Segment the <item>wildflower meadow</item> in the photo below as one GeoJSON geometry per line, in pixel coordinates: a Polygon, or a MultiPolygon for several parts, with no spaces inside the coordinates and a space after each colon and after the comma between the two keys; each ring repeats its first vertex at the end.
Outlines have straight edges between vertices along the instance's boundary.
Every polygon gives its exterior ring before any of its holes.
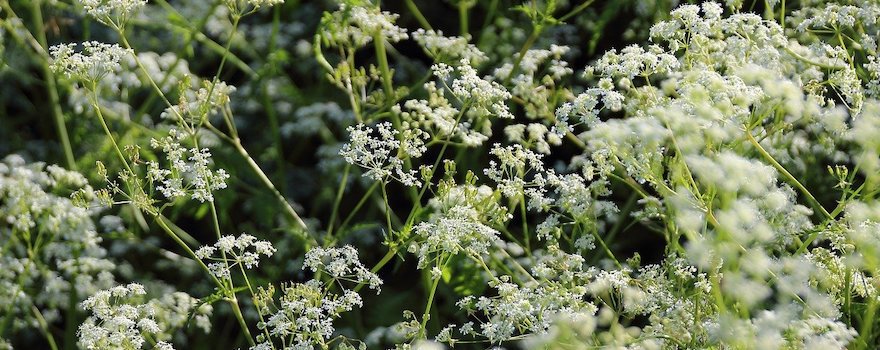
{"type": "Polygon", "coordinates": [[[246,349],[250,350],[369,349],[880,349],[880,1],[874,0],[384,0],[0,0],[0,349],[246,349]]]}

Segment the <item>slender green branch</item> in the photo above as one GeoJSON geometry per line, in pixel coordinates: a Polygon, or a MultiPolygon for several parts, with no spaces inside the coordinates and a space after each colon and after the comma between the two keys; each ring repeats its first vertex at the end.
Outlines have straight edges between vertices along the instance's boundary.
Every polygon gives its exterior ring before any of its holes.
{"type": "Polygon", "coordinates": [[[422,320],[420,326],[419,332],[416,338],[421,339],[426,339],[426,333],[427,323],[430,317],[430,313],[440,278],[432,278],[432,283],[431,288],[429,292],[428,299],[422,316],[422,320]]]}
{"type": "Polygon", "coordinates": [[[515,75],[518,71],[521,63],[524,57],[528,51],[534,44],[537,39],[540,35],[543,28],[543,25],[535,25],[530,35],[522,47],[515,61],[511,70],[505,80],[505,82],[509,82],[515,75]]]}
{"type": "Polygon", "coordinates": [[[295,222],[300,229],[304,230],[308,230],[307,226],[291,205],[277,189],[272,182],[266,175],[265,173],[249,154],[245,148],[241,144],[239,140],[234,140],[233,145],[239,153],[246,161],[253,171],[263,183],[272,193],[278,201],[278,202],[282,204],[285,211],[295,222]]]}
{"type": "Polygon", "coordinates": [[[373,37],[375,51],[382,79],[383,88],[386,98],[386,103],[393,101],[394,93],[392,79],[392,75],[389,67],[385,45],[385,41],[384,37],[381,33],[377,33],[373,37]]]}
{"type": "Polygon", "coordinates": [[[591,5],[594,1],[595,0],[587,0],[582,3],[565,15],[559,18],[559,22],[564,22],[569,19],[573,17],[591,5]]]}
{"type": "Polygon", "coordinates": [[[806,197],[809,203],[826,218],[832,221],[834,218],[808,190],[800,182],[768,153],[757,141],[751,133],[751,130],[746,129],[745,132],[749,141],[761,155],[767,161],[783,176],[786,182],[798,189],[804,197],[806,197]]]}
{"type": "Polygon", "coordinates": [[[40,54],[43,58],[39,61],[46,86],[46,91],[49,98],[50,109],[55,122],[59,138],[65,157],[67,168],[73,170],[77,169],[75,158],[72,149],[64,119],[64,115],[61,109],[57,88],[56,80],[50,69],[48,57],[43,56],[48,49],[45,27],[41,8],[42,0],[33,0],[31,3],[31,8],[34,19],[36,38],[43,50],[40,54]]]}
{"type": "Polygon", "coordinates": [[[346,163],[341,181],[336,194],[333,207],[330,218],[328,222],[328,226],[327,233],[328,238],[332,238],[334,225],[337,217],[340,204],[347,185],[348,178],[350,171],[351,165],[350,163],[346,163]]]}
{"type": "Polygon", "coordinates": [[[419,23],[421,27],[427,30],[432,30],[431,26],[427,20],[413,1],[414,0],[405,0],[405,4],[410,12],[416,19],[419,23]]]}

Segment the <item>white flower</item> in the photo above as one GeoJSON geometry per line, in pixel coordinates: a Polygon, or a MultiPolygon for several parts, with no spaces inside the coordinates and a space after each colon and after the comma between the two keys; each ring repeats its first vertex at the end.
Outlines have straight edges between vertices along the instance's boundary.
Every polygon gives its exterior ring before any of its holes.
{"type": "Polygon", "coordinates": [[[230,177],[223,168],[216,171],[211,170],[211,155],[207,148],[185,148],[180,143],[187,139],[187,134],[171,128],[169,136],[159,139],[151,139],[151,146],[162,151],[166,156],[166,160],[169,164],[169,168],[164,168],[154,161],[147,162],[147,177],[167,199],[172,200],[189,195],[193,199],[203,202],[210,202],[214,201],[213,192],[227,187],[226,180],[230,177]]]}
{"type": "Polygon", "coordinates": [[[269,241],[262,241],[251,235],[244,233],[236,237],[228,235],[222,237],[214,244],[210,246],[203,246],[196,250],[195,255],[200,259],[211,262],[207,265],[212,273],[219,278],[226,278],[230,277],[230,269],[241,264],[244,268],[251,269],[259,265],[260,256],[270,257],[277,251],[269,241]]]}
{"type": "Polygon", "coordinates": [[[405,130],[401,132],[393,128],[390,122],[379,123],[375,128],[359,124],[348,128],[350,141],[343,145],[339,153],[348,163],[360,166],[368,171],[363,175],[374,180],[386,182],[390,179],[394,179],[406,186],[421,186],[416,170],[412,169],[408,170],[404,169],[404,159],[408,158],[412,159],[420,157],[426,150],[424,141],[429,135],[418,129],[405,130]]]}
{"type": "Polygon", "coordinates": [[[124,49],[115,44],[106,44],[93,41],[88,41],[81,44],[84,49],[80,52],[75,52],[76,44],[61,44],[50,47],[49,51],[52,58],[51,69],[58,74],[63,74],[73,80],[87,83],[86,88],[90,89],[96,84],[109,75],[119,72],[121,68],[121,60],[133,54],[131,50],[124,49]]]}
{"type": "Polygon", "coordinates": [[[316,272],[320,271],[327,274],[334,279],[366,284],[372,289],[378,290],[382,282],[377,275],[369,270],[359,261],[357,250],[349,245],[339,248],[330,248],[314,247],[307,252],[302,266],[316,272]]]}
{"type": "Polygon", "coordinates": [[[116,28],[122,28],[128,19],[132,17],[139,9],[146,5],[147,0],[76,0],[81,4],[88,14],[101,23],[116,28]]]}

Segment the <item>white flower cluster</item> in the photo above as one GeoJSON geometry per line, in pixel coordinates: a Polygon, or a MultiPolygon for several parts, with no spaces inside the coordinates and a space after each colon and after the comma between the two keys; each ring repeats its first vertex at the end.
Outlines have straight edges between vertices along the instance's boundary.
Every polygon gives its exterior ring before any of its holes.
{"type": "Polygon", "coordinates": [[[793,16],[799,20],[796,27],[797,30],[803,32],[809,29],[822,29],[837,30],[843,28],[852,28],[858,25],[876,28],[880,14],[880,5],[871,1],[854,1],[852,5],[835,3],[827,3],[814,7],[810,7],[798,10],[793,16]]]}
{"type": "Polygon", "coordinates": [[[269,7],[277,5],[283,4],[285,0],[248,0],[248,1],[254,8],[269,7]]]}
{"type": "MultiPolygon", "coordinates": [[[[264,299],[260,303],[266,303],[259,310],[266,320],[258,326],[268,331],[271,336],[278,339],[284,344],[291,344],[291,348],[298,349],[312,349],[315,343],[327,343],[335,332],[334,321],[343,313],[363,305],[360,295],[352,290],[344,289],[341,295],[327,292],[322,284],[316,280],[310,280],[305,283],[288,284],[283,286],[276,311],[270,306],[275,303],[271,300],[275,288],[262,289],[258,298],[264,299]]],[[[250,349],[255,350],[272,349],[272,342],[268,338],[250,349]]]]}
{"type": "MultiPolygon", "coordinates": [[[[147,338],[153,339],[154,335],[163,331],[153,317],[154,309],[149,305],[138,302],[146,293],[144,286],[134,283],[126,285],[121,285],[105,290],[99,291],[81,303],[81,307],[91,314],[79,328],[78,333],[79,340],[78,345],[85,349],[116,349],[120,350],[141,349],[147,344],[147,338]]],[[[174,348],[168,343],[161,341],[155,344],[155,348],[165,350],[174,348]]]]}
{"type": "Polygon", "coordinates": [[[189,138],[188,134],[171,128],[168,136],[158,140],[151,138],[151,147],[162,150],[170,167],[165,168],[155,161],[147,161],[147,177],[166,198],[172,201],[182,197],[188,196],[200,202],[210,202],[214,201],[213,192],[220,189],[226,188],[226,180],[230,177],[223,168],[216,171],[211,170],[211,155],[207,148],[185,148],[180,144],[189,138]]]}
{"type": "Polygon", "coordinates": [[[392,111],[405,121],[408,128],[424,130],[432,136],[439,139],[448,139],[452,141],[459,141],[469,146],[477,146],[486,141],[491,133],[491,124],[488,119],[481,121],[464,118],[461,113],[445,96],[444,90],[437,88],[435,82],[428,82],[424,86],[429,98],[420,100],[411,99],[406,101],[401,105],[392,106],[392,111]]]}
{"type": "Polygon", "coordinates": [[[61,44],[50,47],[50,54],[52,58],[51,68],[57,74],[63,74],[73,80],[85,83],[87,88],[91,89],[95,85],[109,75],[119,72],[121,68],[121,61],[133,55],[132,51],[121,47],[116,44],[106,44],[94,41],[82,42],[83,51],[79,52],[74,51],[78,44],[61,44]]]}
{"type": "Polygon", "coordinates": [[[15,321],[10,324],[14,334],[16,329],[37,327],[33,310],[39,310],[48,323],[56,322],[62,315],[57,311],[66,309],[73,295],[78,296],[76,301],[101,289],[107,288],[115,284],[113,274],[116,264],[106,258],[106,251],[100,244],[103,239],[98,233],[93,217],[99,212],[98,208],[90,210],[77,206],[67,195],[75,190],[83,193],[83,202],[93,200],[96,194],[81,174],[53,165],[47,167],[42,163],[26,163],[21,156],[11,155],[0,161],[0,240],[4,247],[0,253],[0,309],[15,321]]]}
{"type": "Polygon", "coordinates": [[[435,215],[429,221],[420,223],[413,228],[414,233],[419,237],[419,242],[411,245],[409,250],[419,257],[418,268],[425,268],[432,264],[441,265],[443,259],[463,252],[472,257],[477,257],[487,254],[490,246],[499,239],[499,232],[482,222],[478,211],[470,206],[455,206],[435,215]]]}
{"type": "MultiPolygon", "coordinates": [[[[172,330],[183,329],[191,321],[206,334],[210,333],[212,326],[210,318],[213,312],[213,305],[206,303],[202,303],[197,299],[184,292],[175,291],[168,293],[163,293],[161,297],[157,299],[151,299],[146,304],[153,309],[153,318],[159,325],[161,329],[168,331],[172,330]]],[[[169,332],[164,332],[158,335],[159,338],[165,340],[171,339],[173,335],[169,332]]]]}
{"type": "Polygon", "coordinates": [[[442,62],[450,64],[456,64],[465,61],[472,65],[478,65],[488,60],[488,57],[474,45],[468,43],[468,38],[459,36],[451,37],[444,36],[442,31],[426,30],[419,28],[412,35],[414,40],[419,43],[430,56],[437,62],[442,62]]]}
{"type": "Polygon", "coordinates": [[[603,110],[607,109],[613,112],[619,111],[623,108],[624,96],[620,93],[613,90],[613,85],[608,77],[600,80],[597,88],[591,88],[582,93],[578,94],[574,101],[565,103],[555,111],[555,115],[557,123],[554,127],[554,132],[564,134],[569,131],[575,126],[582,124],[588,127],[592,127],[600,121],[599,115],[603,110]],[[571,119],[575,120],[574,125],[568,125],[571,119]],[[598,107],[601,101],[602,106],[598,107]]]}
{"type": "Polygon", "coordinates": [[[400,15],[381,10],[376,6],[349,6],[345,4],[341,4],[339,9],[322,20],[322,36],[334,46],[351,46],[357,48],[362,47],[369,43],[377,36],[390,42],[396,42],[408,38],[407,30],[394,24],[400,15]]]}
{"type": "Polygon", "coordinates": [[[209,246],[203,246],[196,250],[195,255],[200,259],[213,262],[208,263],[208,267],[213,275],[220,279],[231,278],[231,269],[240,265],[247,269],[251,269],[257,266],[261,257],[270,257],[277,251],[269,241],[259,240],[254,236],[247,234],[242,234],[237,237],[229,235],[223,236],[214,244],[209,246]]]}
{"type": "Polygon", "coordinates": [[[619,53],[613,49],[605,53],[594,65],[587,68],[587,74],[596,74],[604,77],[619,78],[626,78],[630,80],[636,77],[644,77],[659,74],[668,74],[679,67],[679,60],[673,55],[666,53],[663,49],[656,45],[649,46],[647,50],[640,46],[636,45],[631,45],[622,49],[619,53]]]}
{"type": "MultiPolygon", "coordinates": [[[[358,259],[356,248],[349,246],[339,248],[313,248],[307,253],[303,268],[329,275],[330,279],[327,283],[314,278],[304,283],[282,284],[282,293],[276,303],[274,298],[275,288],[271,285],[267,288],[261,287],[254,300],[258,310],[265,320],[257,326],[261,329],[266,330],[270,336],[295,349],[312,349],[315,344],[327,346],[336,331],[333,322],[343,313],[364,305],[361,296],[355,291],[349,288],[342,282],[365,284],[378,291],[382,282],[377,275],[366,269],[358,259]]],[[[265,350],[274,348],[272,339],[261,336],[252,350],[265,350]]]]}
{"type": "Polygon", "coordinates": [[[201,86],[197,89],[188,89],[182,92],[179,98],[179,103],[168,108],[161,115],[163,119],[169,119],[181,123],[188,123],[194,127],[198,127],[209,117],[213,114],[219,113],[222,110],[229,107],[230,97],[236,90],[235,86],[229,85],[222,81],[214,82],[203,80],[201,86]]]}
{"type": "Polygon", "coordinates": [[[473,118],[482,118],[490,116],[506,119],[514,118],[506,104],[507,100],[511,98],[511,94],[499,83],[479,77],[476,70],[467,61],[462,60],[460,64],[454,68],[443,63],[437,63],[431,67],[435,76],[445,84],[447,80],[452,80],[450,89],[454,96],[464,105],[469,107],[468,114],[473,118]],[[453,78],[453,71],[458,72],[453,78]]]}
{"type": "Polygon", "coordinates": [[[135,13],[147,4],[147,0],[77,0],[83,7],[87,14],[91,16],[101,23],[116,28],[123,28],[127,20],[131,18],[135,13]]]}
{"type": "Polygon", "coordinates": [[[404,169],[405,159],[419,158],[426,150],[424,140],[428,138],[427,133],[418,129],[410,129],[402,132],[394,128],[390,122],[378,123],[375,128],[361,124],[354,126],[348,127],[349,137],[349,142],[343,145],[339,153],[348,163],[360,166],[368,171],[363,175],[377,181],[387,182],[390,178],[396,180],[407,186],[420,186],[422,182],[418,179],[416,169],[404,169]],[[374,132],[379,135],[374,137],[374,132]]]}
{"type": "Polygon", "coordinates": [[[356,249],[349,245],[339,248],[328,248],[316,247],[311,249],[307,252],[302,266],[309,269],[314,272],[322,272],[327,274],[332,278],[336,280],[342,280],[360,284],[366,284],[372,289],[380,290],[379,288],[382,282],[377,275],[365,267],[358,259],[358,253],[356,249]]]}
{"type": "Polygon", "coordinates": [[[544,171],[543,155],[534,152],[524,148],[519,144],[503,147],[499,144],[495,144],[490,151],[490,154],[498,158],[498,163],[494,160],[490,161],[488,168],[484,169],[484,174],[490,179],[498,184],[498,189],[506,196],[510,198],[516,198],[525,194],[528,187],[542,187],[544,179],[541,176],[544,171]]]}
{"type": "Polygon", "coordinates": [[[558,315],[577,315],[582,314],[591,315],[596,312],[596,308],[593,304],[582,302],[586,294],[586,289],[573,290],[555,283],[549,283],[544,285],[523,287],[514,283],[506,282],[507,276],[503,276],[500,281],[489,285],[497,290],[497,296],[476,298],[469,296],[462,299],[456,304],[462,309],[482,312],[488,317],[487,321],[480,324],[479,329],[474,329],[469,323],[460,327],[459,331],[466,334],[483,337],[491,343],[496,344],[513,339],[523,333],[541,334],[546,332],[558,315]]]}
{"type": "Polygon", "coordinates": [[[564,79],[572,74],[573,70],[563,58],[571,49],[566,46],[560,46],[553,44],[546,50],[531,49],[527,51],[520,61],[517,72],[512,72],[515,64],[508,62],[495,69],[493,75],[500,80],[505,80],[509,79],[513,86],[510,90],[511,94],[517,98],[516,102],[523,106],[525,115],[528,119],[544,119],[553,115],[554,102],[557,98],[570,96],[571,92],[565,85],[564,79]]]}
{"type": "Polygon", "coordinates": [[[541,123],[531,123],[527,125],[523,124],[515,124],[505,127],[504,132],[510,142],[520,144],[528,148],[532,148],[543,154],[551,154],[550,145],[558,146],[562,144],[562,139],[560,135],[552,131],[545,125],[541,123]]]}

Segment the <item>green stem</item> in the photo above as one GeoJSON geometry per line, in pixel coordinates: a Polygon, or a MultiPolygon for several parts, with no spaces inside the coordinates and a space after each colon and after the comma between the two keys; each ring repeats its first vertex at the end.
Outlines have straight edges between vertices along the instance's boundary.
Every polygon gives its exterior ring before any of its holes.
{"type": "Polygon", "coordinates": [[[49,329],[49,326],[47,322],[40,311],[35,305],[31,305],[33,313],[40,327],[40,330],[43,334],[49,344],[51,350],[58,350],[58,347],[49,329]]]}
{"type": "Polygon", "coordinates": [[[225,285],[214,275],[203,261],[197,257],[193,250],[171,229],[166,222],[167,218],[160,214],[156,214],[155,220],[166,233],[170,237],[174,240],[177,245],[184,249],[188,256],[195,260],[202,270],[207,273],[215,284],[220,288],[225,288],[225,285]]]}
{"type": "Polygon", "coordinates": [[[427,30],[432,30],[432,27],[416,5],[412,0],[405,0],[405,4],[413,16],[414,16],[421,26],[423,28],[427,30]]]}
{"type": "Polygon", "coordinates": [[[349,223],[353,218],[356,213],[357,213],[370,197],[373,191],[379,186],[379,182],[374,182],[373,184],[362,197],[339,226],[339,232],[342,232],[343,229],[347,227],[349,223]]]}
{"type": "Polygon", "coordinates": [[[385,38],[381,33],[373,34],[374,47],[382,78],[383,88],[386,98],[386,103],[393,101],[394,95],[392,80],[392,74],[391,74],[387,58],[387,54],[385,46],[385,38]]]}
{"type": "Polygon", "coordinates": [[[440,279],[435,277],[432,281],[431,289],[429,293],[427,303],[425,309],[423,313],[419,332],[416,338],[419,339],[426,339],[426,331],[427,323],[430,317],[430,313],[433,303],[436,292],[440,279]]]}
{"type": "Polygon", "coordinates": [[[808,190],[789,172],[768,153],[757,141],[751,133],[751,130],[746,129],[746,134],[749,141],[764,158],[785,178],[786,182],[798,189],[807,199],[810,204],[826,218],[832,221],[834,218],[808,190]]]}
{"type": "Polygon", "coordinates": [[[530,235],[527,214],[526,199],[524,194],[523,197],[519,204],[520,214],[521,214],[522,226],[525,247],[526,251],[531,252],[530,243],[530,235]]]}
{"type": "Polygon", "coordinates": [[[780,25],[784,30],[785,26],[785,17],[786,5],[786,1],[784,0],[781,1],[780,21],[780,25]]]}
{"type": "Polygon", "coordinates": [[[458,4],[458,8],[460,31],[460,36],[465,37],[469,36],[468,21],[468,12],[470,8],[468,1],[460,1],[458,4]]]}
{"type": "Polygon", "coordinates": [[[234,314],[239,324],[243,331],[248,342],[253,348],[256,344],[251,334],[246,321],[245,321],[242,313],[237,301],[237,299],[234,295],[228,300],[232,308],[234,314]]]}
{"type": "Polygon", "coordinates": [[[341,181],[335,198],[333,207],[330,218],[328,223],[328,227],[327,234],[328,238],[332,238],[333,230],[336,219],[338,215],[338,211],[347,183],[348,178],[350,171],[351,165],[350,163],[346,163],[341,181]]]}
{"type": "Polygon", "coordinates": [[[530,48],[532,47],[539,36],[543,28],[541,25],[536,25],[524,44],[519,53],[508,76],[506,77],[505,82],[509,82],[516,74],[524,57],[530,48]]]}
{"type": "Polygon", "coordinates": [[[76,164],[64,119],[64,115],[61,109],[57,88],[56,80],[49,66],[48,57],[43,56],[48,47],[40,0],[34,0],[31,2],[34,21],[36,38],[43,49],[43,53],[38,53],[44,58],[40,61],[43,76],[46,84],[46,89],[51,107],[52,116],[55,122],[58,133],[59,139],[63,149],[68,169],[77,170],[76,164]]]}
{"type": "Polygon", "coordinates": [[[234,146],[241,156],[244,157],[249,166],[263,183],[273,194],[278,201],[282,204],[285,211],[296,223],[302,230],[306,231],[308,228],[305,223],[292,207],[290,204],[278,190],[260,167],[248,153],[246,149],[241,144],[240,140],[235,139],[233,143],[234,146]]]}
{"type": "Polygon", "coordinates": [[[567,14],[559,18],[559,22],[564,22],[570,18],[576,15],[585,9],[589,6],[595,1],[593,0],[588,0],[579,5],[567,14]]]}
{"type": "Polygon", "coordinates": [[[102,127],[105,133],[111,142],[116,153],[123,165],[128,170],[130,174],[134,174],[125,157],[121,151],[115,139],[107,125],[105,119],[102,114],[101,109],[98,103],[97,98],[96,86],[93,86],[92,89],[93,97],[92,106],[94,109],[102,127]]]}
{"type": "Polygon", "coordinates": [[[384,203],[384,208],[388,230],[389,237],[393,232],[393,228],[391,220],[391,210],[388,198],[386,187],[383,182],[380,186],[382,191],[382,195],[384,203]]]}
{"type": "MultiPolygon", "coordinates": [[[[133,55],[133,57],[136,64],[158,95],[163,101],[168,108],[174,112],[176,117],[185,125],[186,124],[182,116],[174,109],[172,104],[167,98],[161,89],[156,83],[150,75],[148,70],[143,66],[142,62],[138,58],[136,54],[133,55]]],[[[119,32],[120,37],[123,44],[125,48],[134,51],[123,32],[119,32]]]]}
{"type": "MultiPolygon", "coordinates": [[[[376,273],[390,261],[397,254],[398,250],[397,246],[393,246],[389,250],[384,257],[375,265],[371,270],[372,273],[376,273]]],[[[354,289],[355,293],[359,291],[367,284],[365,283],[359,283],[354,289]]]]}
{"type": "Polygon", "coordinates": [[[863,318],[858,340],[855,342],[863,349],[869,349],[873,347],[869,341],[871,338],[873,328],[876,321],[875,316],[877,308],[877,302],[876,298],[869,298],[868,303],[867,310],[863,318]]]}

